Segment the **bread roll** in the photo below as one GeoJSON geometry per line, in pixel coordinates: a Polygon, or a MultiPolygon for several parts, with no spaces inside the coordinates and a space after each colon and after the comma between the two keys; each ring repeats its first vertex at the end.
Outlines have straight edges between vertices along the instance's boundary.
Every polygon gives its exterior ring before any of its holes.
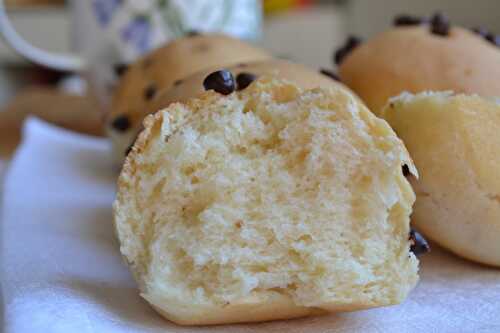
{"type": "Polygon", "coordinates": [[[478,94],[487,97],[500,95],[500,49],[474,32],[458,27],[452,27],[446,36],[433,34],[429,25],[395,27],[378,35],[352,50],[345,58],[338,69],[342,81],[361,97],[371,110],[378,115],[388,99],[405,91],[416,93],[430,90],[435,91],[451,90],[459,93],[478,94]]]}
{"type": "Polygon", "coordinates": [[[420,176],[419,180],[409,177],[417,195],[411,222],[429,238],[460,256],[485,264],[500,266],[500,116],[500,106],[497,102],[474,95],[456,95],[450,92],[428,93],[413,95],[406,93],[391,100],[381,113],[402,139],[407,147],[419,171],[420,176]]]}
{"type": "Polygon", "coordinates": [[[159,313],[178,324],[195,325],[247,322],[290,318],[336,311],[352,311],[402,302],[416,283],[418,261],[409,250],[409,217],[415,196],[400,167],[407,164],[412,172],[416,171],[404,146],[385,121],[375,117],[346,90],[339,86],[304,91],[291,83],[264,77],[243,90],[225,96],[211,90],[185,103],[172,103],[168,108],[146,118],[145,127],[127,158],[119,179],[117,199],[114,204],[114,221],[122,252],[139,286],[141,294],[159,313]]]}

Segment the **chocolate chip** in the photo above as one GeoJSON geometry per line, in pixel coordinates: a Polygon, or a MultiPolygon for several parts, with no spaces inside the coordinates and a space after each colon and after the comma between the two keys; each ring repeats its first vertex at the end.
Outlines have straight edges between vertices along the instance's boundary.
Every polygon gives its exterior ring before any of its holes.
{"type": "Polygon", "coordinates": [[[129,129],[131,125],[129,118],[125,115],[121,115],[117,117],[112,121],[111,126],[112,127],[118,131],[123,132],[129,129]]]}
{"type": "Polygon", "coordinates": [[[406,164],[402,166],[402,171],[404,176],[407,177],[411,175],[410,168],[409,170],[408,164],[407,166],[406,164]]]}
{"type": "Polygon", "coordinates": [[[204,79],[203,84],[205,90],[213,90],[221,94],[226,95],[230,94],[235,91],[236,87],[235,81],[233,76],[231,72],[227,70],[220,70],[210,74],[204,79]]]}
{"type": "Polygon", "coordinates": [[[482,37],[486,39],[489,34],[490,34],[488,30],[483,27],[475,27],[470,30],[482,37]]]}
{"type": "Polygon", "coordinates": [[[236,80],[237,86],[237,90],[242,90],[248,87],[252,82],[256,80],[257,76],[253,74],[245,72],[244,72],[237,74],[236,80]]]}
{"type": "Polygon", "coordinates": [[[409,239],[411,244],[410,247],[410,251],[412,252],[417,256],[430,252],[430,247],[428,243],[422,235],[413,229],[410,230],[409,239]]]}
{"type": "Polygon", "coordinates": [[[133,142],[132,144],[130,144],[127,148],[125,152],[125,156],[129,156],[128,155],[131,151],[134,144],[133,142]]]}
{"type": "Polygon", "coordinates": [[[125,151],[125,156],[126,156],[130,153],[138,138],[140,134],[144,128],[145,127],[141,126],[140,130],[137,132],[133,140],[130,144],[125,151]]]}
{"type": "Polygon", "coordinates": [[[144,99],[149,100],[153,99],[156,94],[157,91],[156,86],[155,84],[150,84],[149,87],[148,85],[144,91],[144,99]]]}
{"type": "Polygon", "coordinates": [[[326,69],[320,69],[320,73],[336,81],[341,81],[340,78],[334,71],[326,69]]]}
{"type": "Polygon", "coordinates": [[[192,37],[201,35],[201,33],[197,30],[189,30],[188,32],[187,30],[186,36],[188,37],[192,37]]]}
{"type": "Polygon", "coordinates": [[[177,86],[183,83],[183,80],[181,79],[176,80],[173,84],[173,86],[177,86]]]}
{"type": "Polygon", "coordinates": [[[393,24],[396,26],[409,26],[420,25],[425,22],[425,20],[419,17],[408,15],[400,15],[395,17],[393,24]]]}
{"type": "Polygon", "coordinates": [[[492,33],[488,33],[486,36],[486,40],[490,42],[492,44],[498,47],[500,47],[500,36],[496,35],[492,33]]]}
{"type": "Polygon", "coordinates": [[[334,53],[334,61],[336,65],[340,65],[346,56],[353,50],[358,46],[360,45],[362,41],[360,38],[353,36],[349,36],[344,45],[334,53]]]}
{"type": "Polygon", "coordinates": [[[498,47],[500,47],[500,36],[496,35],[495,34],[490,32],[486,29],[483,27],[475,27],[470,30],[477,34],[481,37],[485,39],[485,40],[498,47]]]}
{"type": "Polygon", "coordinates": [[[441,23],[433,24],[431,27],[431,32],[435,35],[441,36],[445,37],[449,35],[450,26],[446,23],[440,22],[441,23]]]}
{"type": "Polygon", "coordinates": [[[334,57],[334,61],[336,65],[340,65],[345,57],[351,52],[343,48],[339,48],[335,53],[334,57]]]}
{"type": "Polygon", "coordinates": [[[431,29],[432,34],[440,36],[447,36],[449,35],[450,27],[450,23],[447,17],[442,14],[442,13],[438,12],[432,17],[430,22],[431,26],[430,31],[431,29]]]}
{"type": "Polygon", "coordinates": [[[124,63],[114,64],[114,71],[117,76],[120,77],[125,73],[128,68],[128,65],[124,63]]]}

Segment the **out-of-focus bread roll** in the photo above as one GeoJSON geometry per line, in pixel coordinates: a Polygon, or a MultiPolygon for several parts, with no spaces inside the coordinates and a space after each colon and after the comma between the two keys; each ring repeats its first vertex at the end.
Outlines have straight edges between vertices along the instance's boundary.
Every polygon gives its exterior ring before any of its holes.
{"type": "Polygon", "coordinates": [[[390,101],[383,111],[383,116],[403,140],[416,164],[420,175],[419,179],[410,178],[417,195],[412,221],[426,236],[461,256],[479,262],[500,267],[500,105],[494,101],[485,99],[475,95],[455,95],[447,92],[429,93],[414,95],[406,93],[390,101]]]}
{"type": "Polygon", "coordinates": [[[476,94],[487,97],[500,96],[500,48],[473,32],[457,26],[451,27],[447,35],[432,34],[430,25],[425,24],[417,26],[404,26],[391,29],[378,35],[352,50],[345,58],[340,65],[339,72],[342,81],[361,97],[368,106],[375,114],[379,115],[383,106],[387,103],[388,99],[405,91],[416,93],[432,90],[437,91],[451,90],[459,93],[476,94]]]}
{"type": "Polygon", "coordinates": [[[401,165],[406,165],[416,173],[405,147],[385,121],[377,118],[349,92],[341,87],[303,91],[293,84],[264,77],[243,90],[226,96],[209,91],[183,104],[173,103],[168,108],[146,118],[145,127],[127,158],[119,179],[117,199],[114,204],[114,220],[122,252],[139,286],[141,294],[160,313],[176,323],[193,325],[247,322],[290,318],[336,311],[349,311],[401,303],[416,284],[418,260],[409,251],[409,217],[415,197],[412,188],[402,173],[401,165]]]}
{"type": "Polygon", "coordinates": [[[125,70],[113,96],[111,108],[111,113],[107,116],[106,129],[113,145],[113,153],[116,161],[120,166],[124,159],[125,152],[135,139],[138,132],[142,127],[142,123],[160,93],[169,89],[177,84],[187,77],[201,70],[216,66],[221,67],[267,59],[271,56],[265,51],[250,44],[228,36],[217,34],[196,34],[177,39],[151,52],[132,64],[125,70]]]}
{"type": "Polygon", "coordinates": [[[314,70],[302,65],[283,60],[275,59],[268,59],[259,61],[245,62],[230,66],[222,66],[218,65],[207,68],[180,80],[173,86],[159,91],[157,97],[145,104],[140,111],[142,118],[135,118],[126,131],[109,131],[113,144],[113,152],[116,163],[121,165],[130,147],[133,143],[142,127],[143,116],[159,111],[174,102],[182,102],[194,97],[204,91],[203,82],[206,76],[216,70],[224,69],[230,71],[236,79],[241,74],[257,78],[263,75],[272,75],[292,82],[302,88],[307,89],[319,87],[335,87],[342,84],[316,70],[314,70]]]}

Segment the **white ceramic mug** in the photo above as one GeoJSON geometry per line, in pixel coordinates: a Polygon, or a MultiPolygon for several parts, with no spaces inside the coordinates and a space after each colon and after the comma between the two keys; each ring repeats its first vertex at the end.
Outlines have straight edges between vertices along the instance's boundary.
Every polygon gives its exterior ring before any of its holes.
{"type": "Polygon", "coordinates": [[[85,72],[91,83],[93,90],[102,91],[116,78],[112,66],[121,63],[129,63],[141,55],[172,39],[179,37],[190,31],[211,32],[218,31],[244,39],[256,39],[260,34],[262,11],[261,0],[69,0],[71,23],[70,37],[73,54],[57,54],[35,47],[25,40],[15,31],[8,18],[4,4],[4,0],[0,0],[0,29],[5,40],[21,55],[38,64],[54,69],[75,72],[85,72]]]}

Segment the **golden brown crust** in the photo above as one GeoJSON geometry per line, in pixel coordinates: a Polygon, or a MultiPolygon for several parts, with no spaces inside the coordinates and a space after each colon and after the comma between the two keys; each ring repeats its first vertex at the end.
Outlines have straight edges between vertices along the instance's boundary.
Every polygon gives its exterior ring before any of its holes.
{"type": "Polygon", "coordinates": [[[483,96],[500,96],[500,49],[494,46],[472,32],[459,27],[453,27],[446,38],[429,33],[429,27],[424,25],[417,27],[402,27],[389,30],[377,36],[357,48],[344,60],[339,69],[340,76],[344,82],[360,96],[375,114],[379,114],[381,109],[390,97],[396,96],[405,91],[416,93],[429,90],[436,91],[450,90],[461,93],[476,93],[483,96]]]}

